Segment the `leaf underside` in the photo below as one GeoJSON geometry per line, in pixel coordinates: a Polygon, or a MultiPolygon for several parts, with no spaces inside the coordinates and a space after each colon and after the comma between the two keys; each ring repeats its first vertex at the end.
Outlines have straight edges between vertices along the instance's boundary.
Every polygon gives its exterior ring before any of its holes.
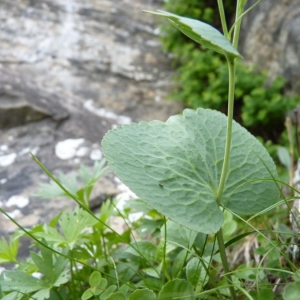
{"type": "MultiPolygon", "coordinates": [[[[198,232],[211,233],[217,232],[223,224],[223,214],[216,202],[216,196],[222,168],[225,144],[227,117],[222,113],[207,109],[190,110],[186,109],[183,114],[170,117],[166,122],[157,121],[134,123],[113,129],[106,134],[102,142],[104,154],[110,166],[117,176],[141,199],[174,221],[180,224],[198,232]]],[[[271,158],[263,146],[247,131],[237,123],[233,121],[232,146],[228,174],[221,204],[236,213],[244,215],[255,214],[278,201],[279,192],[273,180],[265,181],[259,179],[277,177],[275,166],[271,158]]]]}
{"type": "Polygon", "coordinates": [[[158,10],[157,12],[145,11],[147,12],[161,16],[166,17],[171,23],[174,26],[180,31],[196,42],[202,45],[207,48],[227,56],[236,57],[242,57],[239,53],[225,37],[216,29],[210,25],[204,22],[194,19],[179,16],[162,10],[158,10]]]}

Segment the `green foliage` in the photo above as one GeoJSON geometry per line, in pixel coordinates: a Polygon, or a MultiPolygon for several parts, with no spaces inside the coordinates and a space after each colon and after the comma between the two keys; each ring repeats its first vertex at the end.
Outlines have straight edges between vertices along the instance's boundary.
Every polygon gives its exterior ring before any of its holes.
{"type": "Polygon", "coordinates": [[[1,238],[0,243],[0,264],[7,263],[16,263],[18,262],[17,257],[18,253],[19,239],[12,235],[12,236],[9,237],[9,242],[3,237],[1,238]]]}
{"type": "Polygon", "coordinates": [[[197,20],[184,17],[180,17],[180,16],[159,10],[153,14],[166,17],[170,22],[170,23],[187,36],[196,42],[207,48],[226,56],[232,56],[233,58],[242,57],[238,52],[224,36],[217,30],[213,27],[203,22],[197,20]]]}
{"type": "Polygon", "coordinates": [[[81,183],[77,181],[77,176],[69,177],[62,173],[58,174],[58,180],[61,184],[68,192],[62,190],[60,186],[56,182],[52,181],[49,183],[40,184],[40,188],[38,190],[35,194],[35,196],[44,199],[49,199],[57,197],[68,197],[71,195],[78,200],[81,205],[89,209],[89,200],[95,183],[103,176],[108,173],[109,169],[105,164],[105,160],[95,162],[92,172],[86,165],[81,165],[80,169],[78,173],[81,183]]]}
{"type": "MultiPolygon", "coordinates": [[[[155,122],[125,125],[109,132],[105,136],[102,143],[104,153],[112,169],[126,185],[151,206],[176,222],[197,232],[210,233],[218,231],[223,223],[223,216],[217,204],[217,191],[222,169],[225,143],[226,117],[221,113],[210,110],[198,109],[197,111],[185,110],[182,116],[173,116],[166,122],[155,122]],[[193,128],[202,128],[194,132],[193,128]],[[185,210],[179,209],[184,204],[185,210]]],[[[274,164],[263,146],[251,135],[236,123],[234,123],[230,163],[227,182],[221,202],[224,206],[240,214],[254,214],[275,203],[279,197],[279,192],[274,182],[261,180],[265,178],[277,178],[274,164]]]]}
{"type": "MultiPolygon", "coordinates": [[[[206,109],[184,110],[183,115],[170,117],[167,122],[155,122],[125,125],[107,133],[103,141],[103,150],[113,171],[143,200],[128,201],[126,206],[120,211],[108,199],[96,214],[89,209],[89,199],[95,182],[106,173],[105,161],[97,163],[91,173],[87,167],[81,167],[79,174],[82,184],[78,184],[77,177],[69,178],[63,175],[57,179],[34,157],[36,161],[60,189],[53,184],[43,186],[38,194],[43,197],[62,196],[73,199],[78,205],[72,212],[62,212],[47,224],[37,225],[30,229],[25,229],[0,208],[1,212],[19,226],[23,233],[18,232],[7,240],[3,238],[0,242],[0,263],[18,263],[13,270],[5,270],[0,277],[0,298],[6,300],[36,299],[65,300],[125,300],[214,299],[218,300],[235,299],[282,299],[276,290],[279,285],[283,285],[283,299],[290,300],[299,298],[299,271],[287,255],[291,231],[281,220],[281,216],[286,217],[281,205],[291,200],[278,201],[279,190],[276,183],[277,175],[274,164],[264,147],[248,132],[232,120],[232,113],[227,117],[222,113],[206,109]],[[33,239],[32,250],[25,261],[18,261],[18,246],[20,237],[33,239]],[[124,220],[124,230],[119,234],[111,228],[112,220],[116,216],[124,220]],[[241,264],[234,255],[244,248],[248,253],[241,264]],[[270,210],[274,213],[267,218],[259,215],[270,210]],[[255,240],[254,247],[248,244],[250,240],[255,240]],[[228,258],[233,259],[229,270],[228,258]],[[244,216],[257,213],[248,219],[244,216]]],[[[203,32],[204,27],[197,22],[160,12],[177,27],[195,40],[225,55],[229,66],[229,108],[233,103],[234,70],[235,58],[230,45],[203,32]]],[[[290,161],[286,151],[280,148],[280,158],[287,167],[290,161]]],[[[242,7],[238,7],[238,13],[242,13],[242,7]]],[[[201,4],[198,13],[203,13],[201,4]]],[[[206,10],[207,18],[211,14],[206,10]]],[[[246,1],[238,1],[239,5],[246,1]]]]}
{"type": "MultiPolygon", "coordinates": [[[[170,98],[176,100],[182,101],[188,107],[195,109],[199,107],[215,109],[227,112],[228,83],[228,73],[226,64],[224,58],[216,55],[211,51],[202,49],[192,41],[187,39],[170,25],[163,25],[161,37],[163,44],[163,49],[171,53],[173,58],[173,63],[177,71],[174,79],[176,83],[170,98]]],[[[277,77],[271,83],[268,78],[268,74],[253,67],[247,66],[239,61],[236,66],[235,111],[235,120],[245,127],[252,133],[257,136],[261,136],[265,142],[270,140],[276,143],[281,142],[281,135],[284,129],[284,123],[285,115],[299,104],[300,98],[297,96],[290,97],[284,96],[284,90],[285,82],[282,77],[277,77]]],[[[201,2],[192,0],[186,1],[180,1],[168,0],[165,5],[166,9],[177,14],[182,15],[201,20],[219,26],[219,17],[216,4],[216,1],[205,1],[201,2]]],[[[232,18],[232,10],[230,9],[236,1],[225,1],[225,11],[227,11],[232,18]]]]}

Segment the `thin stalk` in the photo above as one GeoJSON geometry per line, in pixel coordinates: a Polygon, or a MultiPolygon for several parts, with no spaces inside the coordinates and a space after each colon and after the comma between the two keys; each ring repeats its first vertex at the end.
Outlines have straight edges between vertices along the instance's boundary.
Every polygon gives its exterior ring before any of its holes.
{"type": "Polygon", "coordinates": [[[217,195],[217,202],[219,206],[220,204],[224,189],[227,173],[229,162],[229,158],[231,149],[232,129],[232,125],[234,105],[234,97],[235,75],[235,62],[233,58],[227,57],[228,66],[229,72],[229,79],[228,102],[227,125],[226,139],[225,150],[223,165],[221,175],[220,182],[217,195]]]}
{"type": "Polygon", "coordinates": [[[234,287],[232,284],[232,280],[226,254],[224,241],[223,236],[222,229],[220,229],[217,233],[216,235],[219,248],[219,251],[223,267],[225,275],[224,275],[228,284],[232,300],[237,300],[237,298],[234,287]]]}
{"type": "Polygon", "coordinates": [[[246,2],[246,0],[237,0],[237,4],[236,15],[235,19],[236,21],[234,32],[233,40],[232,43],[234,48],[237,49],[238,47],[239,36],[240,32],[241,22],[242,20],[241,15],[242,15],[244,10],[244,6],[246,2]]]}
{"type": "Polygon", "coordinates": [[[223,32],[224,36],[229,40],[230,37],[228,31],[226,20],[224,9],[223,2],[223,0],[218,0],[218,5],[220,16],[223,32]]]}
{"type": "MultiPolygon", "coordinates": [[[[217,196],[216,200],[219,206],[220,205],[225,185],[229,163],[230,154],[231,148],[233,115],[234,105],[235,76],[235,58],[228,56],[225,58],[227,59],[229,74],[228,102],[227,123],[227,127],[225,149],[224,157],[221,175],[217,196]]],[[[231,299],[236,300],[237,298],[234,286],[232,286],[232,281],[228,262],[225,247],[222,230],[221,228],[216,235],[219,248],[219,251],[226,279],[229,286],[230,293],[231,295],[231,299]]],[[[239,18],[243,12],[245,0],[238,0],[237,4],[236,15],[236,19],[237,20],[235,27],[233,39],[233,45],[237,50],[241,21],[239,18]]],[[[221,6],[220,15],[222,15],[222,5],[219,5],[219,9],[221,6]]],[[[219,0],[218,4],[222,2],[219,0]]]]}

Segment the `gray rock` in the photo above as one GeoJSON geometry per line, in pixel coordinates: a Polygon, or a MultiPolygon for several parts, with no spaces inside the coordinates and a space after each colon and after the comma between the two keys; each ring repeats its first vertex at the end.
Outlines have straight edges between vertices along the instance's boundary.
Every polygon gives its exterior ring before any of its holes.
{"type": "MultiPolygon", "coordinates": [[[[290,89],[291,93],[295,92],[300,93],[300,74],[299,70],[300,64],[300,7],[298,1],[286,0],[265,0],[260,2],[257,6],[244,17],[242,25],[242,29],[240,49],[247,62],[255,65],[262,69],[268,70],[272,79],[277,75],[281,75],[286,78],[290,89]]],[[[249,0],[246,7],[249,7],[255,3],[255,0],[249,0]]]]}
{"type": "Polygon", "coordinates": [[[32,82],[21,77],[16,73],[10,72],[10,73],[3,70],[1,73],[0,84],[0,129],[10,128],[22,125],[26,123],[40,120],[44,118],[50,117],[57,121],[60,121],[68,117],[68,111],[61,104],[63,101],[59,96],[42,90],[32,82]]]}
{"type": "MultiPolygon", "coordinates": [[[[161,52],[160,45],[156,31],[155,17],[142,13],[142,9],[153,10],[161,8],[161,1],[124,0],[110,1],[100,0],[96,1],[68,0],[15,1],[3,0],[0,4],[0,92],[0,114],[5,117],[0,122],[0,205],[24,226],[32,226],[39,222],[47,222],[65,207],[70,208],[75,205],[71,200],[59,199],[45,201],[32,196],[40,183],[49,182],[48,178],[30,156],[30,152],[34,153],[45,166],[56,176],[61,172],[70,175],[75,174],[81,163],[90,166],[102,156],[100,144],[104,133],[116,126],[135,121],[166,120],[169,116],[180,112],[183,106],[179,103],[164,101],[171,87],[171,78],[174,74],[167,56],[161,52]]],[[[116,181],[114,175],[109,174],[95,186],[92,205],[96,207],[108,196],[112,197],[120,192],[120,183],[116,181]]],[[[0,233],[6,234],[15,230],[17,227],[0,214],[0,233]]]]}

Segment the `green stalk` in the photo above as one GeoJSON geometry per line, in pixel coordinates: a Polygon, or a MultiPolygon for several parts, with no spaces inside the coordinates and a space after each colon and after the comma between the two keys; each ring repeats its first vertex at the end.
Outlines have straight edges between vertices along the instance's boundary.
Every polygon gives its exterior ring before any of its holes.
{"type": "Polygon", "coordinates": [[[234,58],[228,57],[227,58],[229,73],[229,79],[228,102],[227,125],[226,139],[225,150],[223,165],[222,169],[220,182],[219,186],[216,200],[217,200],[218,205],[220,205],[221,199],[223,194],[226,178],[229,162],[229,159],[231,147],[232,131],[232,125],[234,105],[234,98],[235,76],[235,62],[234,58]]]}
{"type": "Polygon", "coordinates": [[[229,266],[225,249],[225,245],[223,237],[222,228],[216,233],[219,250],[219,251],[223,267],[225,275],[224,275],[228,284],[232,300],[237,300],[237,298],[234,286],[232,284],[232,280],[230,272],[229,266]]]}
{"type": "Polygon", "coordinates": [[[218,5],[220,16],[223,32],[224,36],[229,40],[230,37],[228,31],[226,20],[224,9],[223,2],[223,0],[218,0],[218,5]]]}
{"type": "Polygon", "coordinates": [[[237,50],[238,46],[238,45],[240,30],[242,18],[239,17],[243,14],[244,10],[245,2],[246,4],[247,0],[237,0],[237,4],[236,15],[235,20],[237,20],[235,26],[233,39],[232,43],[235,49],[236,48],[237,50]]]}
{"type": "MultiPolygon", "coordinates": [[[[224,159],[221,176],[217,197],[217,202],[219,206],[220,204],[224,189],[227,173],[231,148],[232,132],[232,126],[234,103],[234,97],[235,75],[235,59],[233,58],[227,57],[228,66],[229,72],[229,80],[228,103],[227,130],[226,135],[226,139],[224,159]]],[[[227,259],[224,241],[223,237],[222,228],[216,233],[220,256],[221,258],[226,280],[228,284],[231,295],[232,300],[236,300],[237,298],[234,287],[232,285],[232,281],[230,273],[229,265],[227,259]]]]}
{"type": "MultiPolygon", "coordinates": [[[[234,106],[235,77],[235,58],[230,56],[226,56],[227,61],[228,65],[229,75],[228,102],[227,123],[227,127],[225,149],[224,157],[220,181],[217,196],[216,198],[218,205],[221,205],[221,201],[224,190],[228,170],[231,147],[233,114],[234,106]]],[[[226,279],[229,286],[230,293],[233,300],[236,300],[237,298],[234,286],[232,285],[232,281],[229,266],[227,259],[226,251],[223,237],[222,228],[216,234],[220,255],[226,279]]],[[[240,30],[241,22],[241,16],[243,12],[246,0],[238,0],[237,3],[236,16],[236,20],[238,20],[235,25],[233,40],[233,46],[237,49],[240,30]]],[[[224,34],[227,39],[229,36],[226,23],[223,5],[222,1],[218,0],[219,8],[224,34]]]]}

